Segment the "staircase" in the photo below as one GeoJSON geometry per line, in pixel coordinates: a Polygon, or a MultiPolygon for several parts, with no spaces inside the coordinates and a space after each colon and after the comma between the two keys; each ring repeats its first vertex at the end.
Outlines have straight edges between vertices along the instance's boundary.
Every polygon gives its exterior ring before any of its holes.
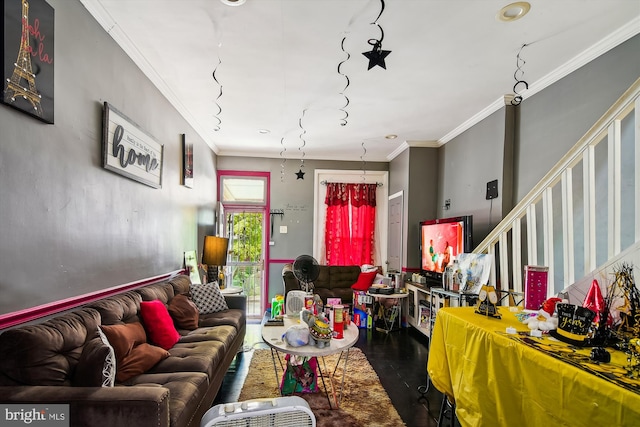
{"type": "MultiPolygon", "coordinates": [[[[640,267],[640,79],[638,79],[574,146],[492,231],[476,248],[473,252],[492,254],[495,260],[489,283],[499,289],[523,293],[523,273],[525,265],[547,266],[549,270],[548,297],[563,291],[567,293],[571,303],[581,304],[593,279],[597,279],[604,291],[615,265],[624,261],[640,267]]],[[[510,300],[504,299],[503,304],[508,305],[510,300]]]]}

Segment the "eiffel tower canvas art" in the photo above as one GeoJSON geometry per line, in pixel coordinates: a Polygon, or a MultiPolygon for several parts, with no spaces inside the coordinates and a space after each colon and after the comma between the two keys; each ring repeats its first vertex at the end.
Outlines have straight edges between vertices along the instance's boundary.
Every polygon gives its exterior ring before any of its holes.
{"type": "Polygon", "coordinates": [[[2,8],[3,14],[0,29],[0,36],[3,65],[1,102],[31,115],[47,123],[54,123],[54,10],[45,0],[4,0],[2,8]]]}

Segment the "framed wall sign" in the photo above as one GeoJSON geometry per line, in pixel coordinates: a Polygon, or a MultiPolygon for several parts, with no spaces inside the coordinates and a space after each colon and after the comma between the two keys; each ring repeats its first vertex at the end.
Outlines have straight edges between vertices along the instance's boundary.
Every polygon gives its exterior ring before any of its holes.
{"type": "Polygon", "coordinates": [[[164,147],[156,141],[153,137],[143,130],[126,116],[105,102],[104,107],[103,130],[103,167],[106,169],[155,188],[162,188],[163,151],[164,147]]]}
{"type": "Polygon", "coordinates": [[[193,188],[194,177],[193,164],[193,143],[187,143],[185,134],[182,134],[183,161],[183,180],[182,184],[189,188],[193,188]]]}
{"type": "Polygon", "coordinates": [[[49,124],[54,123],[54,9],[44,0],[15,0],[1,2],[2,17],[0,21],[0,44],[2,64],[2,80],[0,96],[1,102],[26,113],[49,124]]]}

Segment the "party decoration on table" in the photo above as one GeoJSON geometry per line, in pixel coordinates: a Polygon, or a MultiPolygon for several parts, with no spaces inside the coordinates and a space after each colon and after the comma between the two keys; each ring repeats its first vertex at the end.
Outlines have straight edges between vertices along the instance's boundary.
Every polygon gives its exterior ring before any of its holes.
{"type": "Polygon", "coordinates": [[[609,363],[611,359],[611,354],[603,347],[593,347],[591,351],[590,356],[591,360],[592,360],[603,363],[609,363]]]}
{"type": "Polygon", "coordinates": [[[522,320],[522,323],[527,324],[528,328],[532,330],[539,330],[544,332],[548,332],[558,328],[558,319],[557,315],[554,315],[556,310],[556,305],[563,301],[559,298],[553,297],[545,300],[538,312],[533,315],[522,320]]]}
{"type": "Polygon", "coordinates": [[[476,306],[475,313],[496,318],[501,318],[497,305],[498,301],[497,292],[493,286],[484,285],[479,293],[478,298],[478,305],[476,306]]]}
{"type": "Polygon", "coordinates": [[[614,362],[613,354],[616,350],[606,351],[610,354],[611,362],[595,361],[591,357],[591,349],[575,346],[565,342],[557,341],[552,341],[546,337],[535,339],[525,335],[512,335],[504,334],[508,338],[526,345],[542,352],[556,359],[569,364],[577,368],[590,373],[604,380],[617,385],[632,392],[640,394],[640,381],[636,378],[631,377],[629,369],[621,363],[621,359],[617,357],[614,362]]]}
{"type": "Polygon", "coordinates": [[[594,319],[594,323],[600,323],[600,317],[603,313],[607,307],[605,307],[605,301],[601,290],[597,280],[594,279],[585,298],[583,303],[583,307],[587,308],[597,313],[594,319]]]}
{"type": "Polygon", "coordinates": [[[556,306],[558,314],[558,326],[556,330],[549,331],[550,335],[559,340],[578,346],[583,346],[588,343],[587,339],[591,324],[596,314],[594,311],[584,307],[566,303],[558,303],[556,306]]]}
{"type": "Polygon", "coordinates": [[[528,90],[528,83],[523,80],[524,72],[522,68],[526,62],[522,59],[520,55],[522,51],[528,44],[524,43],[521,47],[516,57],[516,70],[514,73],[514,78],[516,82],[513,87],[513,91],[515,95],[511,101],[511,105],[517,106],[522,102],[523,98],[520,94],[521,89],[528,90]]]}
{"type": "Polygon", "coordinates": [[[611,295],[612,299],[617,301],[615,308],[619,316],[619,325],[617,329],[619,334],[628,334],[638,338],[640,330],[640,291],[636,288],[633,272],[633,266],[623,262],[614,272],[615,279],[608,292],[611,295]]]}
{"type": "Polygon", "coordinates": [[[524,308],[528,310],[538,310],[547,297],[548,277],[548,267],[542,266],[526,265],[524,268],[524,284],[525,304],[524,308]]]}
{"type": "Polygon", "coordinates": [[[344,43],[346,39],[346,35],[341,42],[341,50],[348,56],[344,60],[339,63],[337,69],[338,73],[345,78],[345,86],[339,94],[345,98],[345,104],[339,110],[344,113],[344,117],[340,121],[340,126],[346,126],[348,122],[347,123],[347,119],[349,115],[346,109],[350,102],[349,98],[345,94],[346,89],[349,87],[350,83],[349,77],[345,74],[341,72],[341,66],[349,60],[351,55],[344,49],[344,43]]]}
{"type": "Polygon", "coordinates": [[[592,326],[592,333],[588,340],[588,345],[605,347],[615,342],[619,340],[612,329],[613,321],[611,313],[611,304],[612,300],[609,296],[614,294],[608,290],[608,298],[604,298],[598,281],[594,279],[587,294],[583,303],[583,307],[590,309],[596,313],[592,326]]]}
{"type": "Polygon", "coordinates": [[[378,16],[370,25],[375,25],[380,29],[381,34],[379,39],[369,39],[367,43],[374,47],[370,52],[363,52],[362,54],[369,59],[368,71],[375,66],[379,66],[384,69],[386,69],[385,58],[392,52],[387,50],[382,50],[382,42],[384,38],[384,31],[380,25],[377,21],[381,16],[385,8],[384,0],[381,0],[381,9],[378,16]]]}

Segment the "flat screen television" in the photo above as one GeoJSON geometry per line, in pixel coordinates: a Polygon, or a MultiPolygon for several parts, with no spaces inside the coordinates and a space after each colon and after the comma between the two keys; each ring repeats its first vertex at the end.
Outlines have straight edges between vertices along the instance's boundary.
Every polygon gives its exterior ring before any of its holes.
{"type": "Polygon", "coordinates": [[[427,283],[431,286],[441,286],[442,282],[442,274],[446,265],[461,253],[467,253],[472,251],[472,215],[422,221],[420,225],[421,272],[426,278],[427,283]]]}

